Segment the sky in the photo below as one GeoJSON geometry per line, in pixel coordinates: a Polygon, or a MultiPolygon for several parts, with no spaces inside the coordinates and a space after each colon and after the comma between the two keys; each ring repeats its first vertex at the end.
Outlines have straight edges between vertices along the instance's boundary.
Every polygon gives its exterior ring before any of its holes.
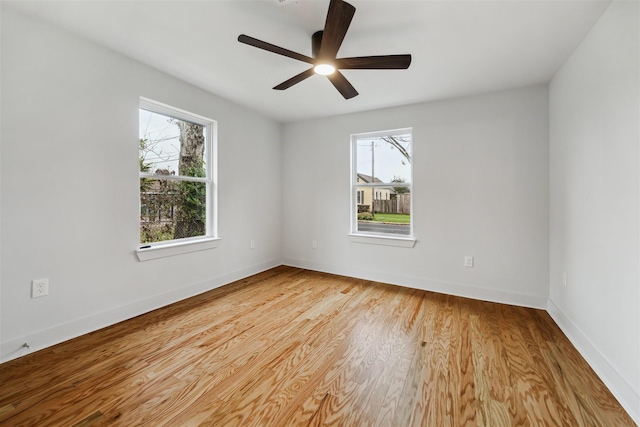
{"type": "MultiPolygon", "coordinates": [[[[372,157],[373,157],[373,170],[374,176],[385,182],[390,182],[396,177],[403,178],[408,184],[411,180],[411,164],[401,152],[390,144],[379,137],[358,139],[357,160],[357,172],[371,176],[372,174],[372,157]],[[374,152],[372,156],[372,144],[374,152]]],[[[405,142],[400,143],[408,152],[411,157],[412,145],[411,135],[404,135],[405,142]]]]}
{"type": "Polygon", "coordinates": [[[139,131],[140,139],[146,139],[149,150],[143,154],[145,163],[151,164],[151,174],[157,169],[166,169],[177,173],[178,169],[179,147],[179,130],[177,125],[170,123],[168,117],[155,113],[146,110],[140,109],[139,131]]]}

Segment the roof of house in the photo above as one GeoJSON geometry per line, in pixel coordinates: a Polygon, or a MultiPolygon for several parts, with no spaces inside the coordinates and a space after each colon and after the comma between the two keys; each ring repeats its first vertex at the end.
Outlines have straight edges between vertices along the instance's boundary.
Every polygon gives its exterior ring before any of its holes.
{"type": "Polygon", "coordinates": [[[362,179],[365,183],[373,183],[371,182],[379,183],[383,183],[383,181],[376,177],[373,177],[373,182],[371,176],[360,173],[357,173],[358,178],[362,179]]]}

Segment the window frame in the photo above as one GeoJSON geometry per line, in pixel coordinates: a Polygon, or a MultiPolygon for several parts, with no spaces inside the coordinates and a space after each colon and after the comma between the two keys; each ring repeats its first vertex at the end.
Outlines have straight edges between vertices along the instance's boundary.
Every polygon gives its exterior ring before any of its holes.
{"type": "Polygon", "coordinates": [[[350,231],[348,235],[351,242],[372,244],[401,247],[410,248],[414,247],[416,240],[414,233],[414,221],[413,172],[414,168],[413,161],[414,160],[413,149],[411,156],[412,161],[409,182],[407,183],[393,183],[397,187],[408,187],[411,193],[410,210],[411,221],[409,226],[410,230],[408,235],[402,235],[387,233],[380,233],[359,231],[357,218],[358,212],[357,203],[359,199],[358,187],[379,188],[389,188],[389,183],[358,183],[357,153],[358,141],[363,139],[367,139],[409,133],[413,144],[413,127],[403,128],[381,131],[357,133],[351,135],[349,144],[351,164],[350,195],[350,231]]]}
{"type": "MultiPolygon", "coordinates": [[[[138,178],[161,179],[171,181],[204,182],[206,187],[205,213],[205,235],[150,243],[140,243],[140,226],[138,220],[138,246],[136,253],[139,260],[143,261],[192,252],[216,248],[219,242],[217,220],[218,216],[217,207],[217,122],[212,119],[196,114],[144,97],[140,97],[139,108],[157,114],[203,126],[205,138],[204,158],[206,178],[171,175],[157,175],[153,173],[139,171],[138,178]]],[[[141,210],[141,195],[138,191],[138,217],[141,210]]]]}

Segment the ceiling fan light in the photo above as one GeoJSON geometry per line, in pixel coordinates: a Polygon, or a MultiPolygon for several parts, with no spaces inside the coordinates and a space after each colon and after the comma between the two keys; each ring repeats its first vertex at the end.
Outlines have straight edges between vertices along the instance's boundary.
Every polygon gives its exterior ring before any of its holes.
{"type": "Polygon", "coordinates": [[[322,75],[329,75],[335,72],[335,70],[336,70],[334,66],[330,64],[323,63],[315,66],[314,69],[315,73],[322,75]]]}

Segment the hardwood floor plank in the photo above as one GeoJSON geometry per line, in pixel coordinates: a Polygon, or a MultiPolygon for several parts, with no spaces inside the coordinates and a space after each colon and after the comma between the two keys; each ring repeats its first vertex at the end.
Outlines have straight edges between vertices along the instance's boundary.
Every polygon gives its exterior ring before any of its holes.
{"type": "MultiPolygon", "coordinates": [[[[340,417],[345,425],[374,425],[377,419],[381,404],[392,381],[397,361],[403,353],[394,351],[393,345],[397,343],[397,336],[401,331],[402,323],[396,321],[407,309],[411,312],[410,298],[413,292],[402,290],[389,303],[387,307],[387,315],[381,318],[378,324],[378,331],[374,333],[375,339],[367,355],[363,360],[351,381],[359,385],[357,389],[357,394],[352,400],[351,409],[346,416],[340,417]]],[[[341,401],[341,396],[337,395],[338,401],[341,401]]]]}
{"type": "MultiPolygon", "coordinates": [[[[352,317],[353,310],[357,309],[359,299],[350,295],[350,300],[342,302],[329,311],[320,319],[310,320],[296,330],[293,336],[302,340],[313,356],[305,359],[302,363],[296,364],[295,368],[288,371],[284,389],[272,401],[273,405],[269,406],[263,415],[267,420],[281,413],[287,413],[288,408],[295,407],[295,396],[306,396],[302,391],[307,386],[307,391],[311,393],[308,387],[315,387],[319,377],[325,374],[331,365],[334,355],[341,353],[347,347],[344,341],[348,338],[356,323],[348,320],[352,317]],[[331,327],[329,323],[340,324],[341,328],[331,327]]],[[[366,294],[362,291],[359,295],[366,294]]]]}
{"type": "Polygon", "coordinates": [[[448,381],[449,377],[449,367],[448,350],[451,340],[451,318],[450,308],[446,303],[446,299],[443,295],[440,299],[440,309],[436,311],[430,335],[426,340],[425,350],[420,359],[420,363],[425,365],[421,372],[417,397],[421,404],[414,407],[410,425],[429,425],[452,426],[452,421],[449,409],[453,409],[452,405],[450,385],[448,381]]]}
{"type": "Polygon", "coordinates": [[[17,408],[12,404],[7,404],[1,407],[0,408],[0,416],[4,415],[5,414],[9,414],[17,408]]]}
{"type": "Polygon", "coordinates": [[[398,405],[396,409],[392,425],[404,426],[415,425],[419,424],[411,424],[416,412],[423,414],[426,410],[424,401],[420,399],[419,392],[422,386],[423,370],[429,369],[429,357],[432,352],[432,345],[434,334],[434,328],[437,305],[432,295],[427,295],[423,301],[419,316],[419,323],[420,328],[417,332],[417,339],[418,343],[412,356],[402,390],[398,398],[398,405]]]}
{"type": "Polygon", "coordinates": [[[254,426],[267,427],[312,426],[509,426],[513,425],[584,426],[634,426],[633,422],[545,311],[467,299],[289,267],[281,266],[4,364],[0,365],[0,426],[167,426],[254,426]]]}
{"type": "MultiPolygon", "coordinates": [[[[400,401],[404,385],[411,366],[412,358],[401,356],[393,361],[395,368],[388,371],[389,375],[387,390],[376,390],[376,393],[385,393],[381,401],[376,415],[376,419],[373,425],[379,427],[393,427],[397,411],[400,406],[400,401]]],[[[388,381],[385,377],[385,383],[388,381]]]]}
{"type": "Polygon", "coordinates": [[[326,419],[328,418],[329,414],[336,412],[333,408],[336,406],[334,397],[327,392],[318,405],[307,425],[310,427],[319,427],[327,425],[326,419]]]}
{"type": "Polygon", "coordinates": [[[175,413],[162,420],[158,420],[158,423],[153,427],[194,426],[198,426],[205,425],[205,421],[212,416],[215,412],[220,411],[224,403],[216,398],[210,393],[206,393],[199,396],[188,405],[178,408],[175,413]]]}
{"type": "Polygon", "coordinates": [[[450,392],[452,399],[452,408],[458,408],[452,411],[450,415],[453,419],[453,425],[460,426],[477,426],[476,417],[476,409],[473,358],[471,357],[472,347],[471,348],[470,310],[466,300],[456,298],[451,301],[452,316],[449,353],[448,358],[450,362],[449,377],[450,392]]]}
{"type": "MultiPolygon", "coordinates": [[[[536,328],[532,327],[535,323],[534,316],[532,316],[533,311],[518,307],[512,307],[519,313],[511,320],[519,326],[520,333],[526,344],[527,350],[530,356],[529,369],[535,370],[540,379],[537,385],[544,388],[544,393],[549,395],[544,399],[545,403],[548,407],[549,412],[556,412],[557,414],[555,421],[558,425],[572,425],[578,427],[586,425],[583,420],[579,415],[579,411],[574,412],[571,407],[576,408],[575,404],[565,393],[566,389],[563,389],[554,376],[551,367],[547,362],[544,355],[548,350],[547,342],[542,339],[542,336],[536,328]]],[[[541,310],[538,314],[544,313],[541,310]]]]}
{"type": "Polygon", "coordinates": [[[364,302],[361,295],[368,295],[373,292],[371,287],[363,290],[360,296],[349,303],[351,310],[339,312],[345,318],[338,322],[344,325],[345,329],[325,329],[333,334],[328,335],[322,340],[313,340],[312,344],[319,352],[319,356],[315,357],[316,362],[308,370],[311,374],[305,383],[301,385],[299,392],[295,398],[291,400],[287,406],[276,415],[278,419],[286,420],[286,425],[306,425],[309,419],[316,411],[328,394],[334,389],[340,389],[340,385],[346,382],[350,376],[347,366],[352,367],[356,361],[361,361],[364,356],[363,351],[367,349],[361,343],[366,341],[366,330],[358,328],[360,316],[369,308],[364,302]],[[321,344],[329,339],[329,346],[321,344]]]}
{"type": "MultiPolygon", "coordinates": [[[[474,387],[476,402],[476,419],[478,426],[483,427],[511,425],[511,418],[504,402],[495,400],[492,393],[494,379],[490,367],[492,364],[491,356],[496,357],[485,348],[484,335],[482,331],[482,324],[478,315],[470,315],[472,356],[474,369],[474,387]]],[[[503,383],[499,387],[507,387],[503,383]]]]}
{"type": "Polygon", "coordinates": [[[73,427],[88,427],[97,425],[95,423],[101,419],[102,419],[103,415],[101,412],[98,411],[81,421],[73,425],[73,427]]]}
{"type": "Polygon", "coordinates": [[[560,425],[561,421],[552,399],[535,366],[526,342],[522,335],[521,329],[517,323],[510,320],[514,318],[511,307],[504,306],[496,313],[500,319],[502,340],[505,344],[506,358],[509,368],[509,380],[512,390],[517,394],[510,399],[513,407],[517,407],[517,412],[521,419],[526,419],[528,424],[535,425],[540,425],[546,422],[556,425],[560,425]]]}
{"type": "Polygon", "coordinates": [[[575,349],[567,340],[558,340],[562,342],[550,344],[550,351],[562,373],[571,387],[571,391],[580,405],[581,413],[587,421],[594,425],[606,425],[609,419],[621,419],[619,425],[634,425],[628,416],[613,397],[610,392],[575,349]]]}

